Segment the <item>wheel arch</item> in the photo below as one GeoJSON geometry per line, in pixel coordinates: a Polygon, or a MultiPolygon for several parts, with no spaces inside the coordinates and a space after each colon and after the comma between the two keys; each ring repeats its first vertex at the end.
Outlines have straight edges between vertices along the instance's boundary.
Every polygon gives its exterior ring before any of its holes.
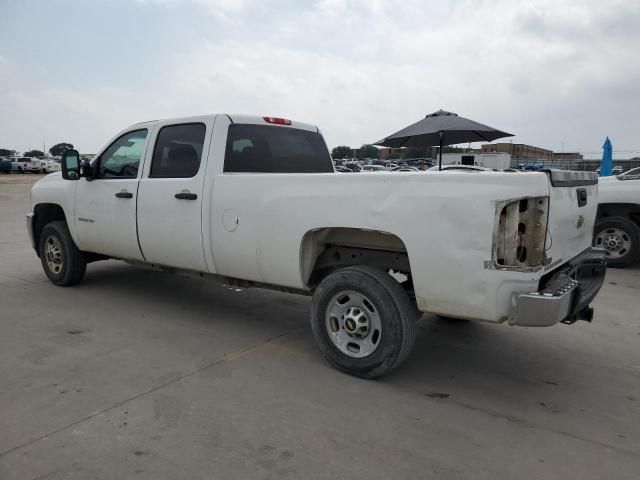
{"type": "Polygon", "coordinates": [[[403,240],[398,236],[389,232],[371,229],[344,227],[326,227],[307,231],[302,239],[300,247],[300,269],[304,285],[312,289],[327,275],[338,268],[357,265],[369,265],[396,271],[410,277],[411,273],[407,248],[403,240]]]}
{"type": "Polygon", "coordinates": [[[597,220],[614,217],[622,217],[632,221],[634,224],[640,228],[640,204],[628,203],[602,203],[598,205],[597,216],[597,220]]]}
{"type": "Polygon", "coordinates": [[[36,251],[39,257],[39,249],[38,247],[42,230],[47,224],[53,221],[64,221],[68,224],[66,215],[63,208],[59,204],[53,203],[40,203],[34,206],[33,228],[35,247],[36,245],[36,251]]]}

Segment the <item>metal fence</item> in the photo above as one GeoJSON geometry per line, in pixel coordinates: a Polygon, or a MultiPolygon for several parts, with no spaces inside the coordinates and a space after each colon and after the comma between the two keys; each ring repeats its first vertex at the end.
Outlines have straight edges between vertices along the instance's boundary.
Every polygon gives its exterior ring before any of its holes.
{"type": "MultiPolygon", "coordinates": [[[[524,165],[536,168],[549,168],[565,170],[571,170],[594,171],[600,167],[600,160],[559,160],[520,158],[511,158],[511,168],[519,168],[524,165]]],[[[640,167],[640,158],[634,158],[629,160],[613,160],[613,168],[618,166],[622,167],[623,172],[633,168],[640,167]]]]}

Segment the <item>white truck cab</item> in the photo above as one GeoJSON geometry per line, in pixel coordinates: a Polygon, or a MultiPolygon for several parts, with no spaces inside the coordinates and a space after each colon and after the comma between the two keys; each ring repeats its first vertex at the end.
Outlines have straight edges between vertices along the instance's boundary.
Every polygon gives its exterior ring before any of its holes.
{"type": "Polygon", "coordinates": [[[365,379],[380,376],[399,365],[408,356],[415,338],[415,322],[422,311],[451,317],[526,326],[545,326],[591,319],[593,312],[589,305],[602,284],[606,267],[603,252],[590,247],[597,206],[597,175],[580,172],[536,172],[516,175],[498,172],[448,173],[390,172],[348,175],[336,174],[322,135],[314,125],[273,117],[221,114],[138,123],[116,134],[91,162],[81,162],[75,150],[64,152],[61,172],[47,176],[33,186],[27,226],[47,277],[58,286],[80,283],[88,263],[110,257],[179,274],[207,275],[239,286],[272,288],[312,296],[311,325],[320,350],[334,367],[365,379]]]}

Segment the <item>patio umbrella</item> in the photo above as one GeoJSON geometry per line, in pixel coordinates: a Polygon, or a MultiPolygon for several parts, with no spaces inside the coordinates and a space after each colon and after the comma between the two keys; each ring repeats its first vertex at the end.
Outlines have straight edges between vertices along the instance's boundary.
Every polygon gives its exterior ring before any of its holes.
{"type": "Polygon", "coordinates": [[[421,147],[440,146],[439,157],[439,169],[441,170],[443,146],[462,143],[482,141],[490,142],[496,139],[513,135],[474,121],[443,110],[438,110],[419,121],[375,143],[377,145],[395,148],[415,146],[421,147]]]}
{"type": "Polygon", "coordinates": [[[612,145],[609,138],[607,137],[603,145],[603,154],[600,169],[600,176],[611,176],[612,174],[613,161],[612,158],[612,145]]]}

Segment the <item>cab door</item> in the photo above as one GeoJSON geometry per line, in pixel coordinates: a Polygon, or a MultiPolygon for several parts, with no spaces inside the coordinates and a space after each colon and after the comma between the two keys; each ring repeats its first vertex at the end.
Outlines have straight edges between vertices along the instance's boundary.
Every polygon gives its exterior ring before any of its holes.
{"type": "Polygon", "coordinates": [[[94,164],[94,174],[92,179],[80,178],[75,193],[75,208],[74,223],[78,238],[78,246],[81,250],[103,254],[117,258],[144,261],[138,243],[136,228],[136,208],[138,184],[142,172],[141,163],[147,147],[149,132],[147,128],[139,128],[125,133],[116,138],[107,149],[99,155],[94,164]]]}
{"type": "Polygon", "coordinates": [[[138,233],[142,252],[147,262],[162,265],[204,272],[208,271],[203,248],[202,219],[203,187],[209,146],[214,117],[198,117],[178,123],[165,122],[158,124],[153,140],[153,150],[150,162],[140,182],[138,202],[138,233]]]}

